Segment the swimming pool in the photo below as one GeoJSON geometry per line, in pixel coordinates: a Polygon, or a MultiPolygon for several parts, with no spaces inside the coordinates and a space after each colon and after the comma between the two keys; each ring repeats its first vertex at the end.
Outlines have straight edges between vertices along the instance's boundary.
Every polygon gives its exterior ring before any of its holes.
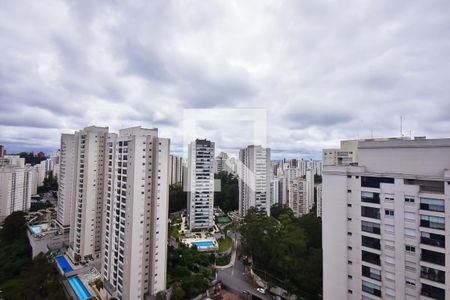
{"type": "Polygon", "coordinates": [[[196,246],[199,247],[212,247],[214,246],[214,242],[212,241],[200,241],[198,242],[192,242],[191,244],[196,246]]]}
{"type": "Polygon", "coordinates": [[[68,281],[71,286],[75,292],[79,300],[86,300],[91,298],[91,295],[78,276],[75,276],[68,278],[68,281]]]}
{"type": "Polygon", "coordinates": [[[60,267],[63,271],[65,273],[72,271],[73,269],[69,263],[64,256],[57,256],[55,259],[60,267]]]}
{"type": "Polygon", "coordinates": [[[42,233],[42,229],[40,225],[33,225],[35,226],[31,226],[31,231],[32,229],[33,233],[38,234],[42,233]]]}

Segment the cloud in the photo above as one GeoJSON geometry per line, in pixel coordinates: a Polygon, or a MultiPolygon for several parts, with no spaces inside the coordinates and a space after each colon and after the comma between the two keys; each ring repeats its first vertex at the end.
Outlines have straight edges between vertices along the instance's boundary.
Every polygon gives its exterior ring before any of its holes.
{"type": "MultiPolygon", "coordinates": [[[[450,39],[447,34],[450,27],[450,3],[444,0],[430,1],[349,1],[339,2],[326,0],[312,1],[219,0],[207,1],[190,0],[162,1],[95,1],[51,0],[44,3],[29,0],[19,5],[17,1],[5,0],[0,5],[0,141],[15,149],[57,149],[61,132],[69,132],[93,124],[107,126],[116,131],[123,127],[139,125],[159,128],[160,135],[171,138],[174,151],[182,150],[182,115],[184,108],[266,108],[268,118],[268,142],[274,157],[320,157],[320,148],[336,147],[341,139],[373,136],[393,136],[399,134],[399,118],[403,114],[405,132],[443,138],[450,123],[449,106],[450,90],[447,82],[450,77],[450,39]]],[[[235,153],[249,141],[248,133],[251,128],[245,121],[218,125],[205,124],[204,135],[216,141],[217,147],[235,153]]]]}

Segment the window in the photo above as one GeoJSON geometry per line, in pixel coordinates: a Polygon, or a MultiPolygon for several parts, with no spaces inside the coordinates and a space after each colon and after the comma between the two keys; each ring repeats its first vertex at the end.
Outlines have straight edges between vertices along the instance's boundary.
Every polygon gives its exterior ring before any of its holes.
{"type": "Polygon", "coordinates": [[[367,232],[376,234],[380,234],[380,224],[375,223],[366,221],[361,221],[361,225],[362,229],[360,230],[367,232]]]}
{"type": "Polygon", "coordinates": [[[395,282],[395,274],[387,271],[385,272],[384,273],[385,278],[389,281],[395,282]]]}
{"type": "Polygon", "coordinates": [[[362,276],[363,276],[379,281],[381,281],[381,271],[364,265],[362,265],[362,276]]]}
{"type": "Polygon", "coordinates": [[[407,278],[405,282],[406,286],[411,288],[415,289],[416,284],[416,280],[414,279],[407,278]]]}
{"type": "Polygon", "coordinates": [[[427,262],[439,265],[445,266],[445,254],[429,250],[423,249],[422,250],[421,260],[427,262]]]}
{"type": "Polygon", "coordinates": [[[394,178],[374,177],[362,176],[361,179],[361,186],[363,187],[380,188],[380,184],[383,183],[393,184],[394,182],[394,178]]]}
{"type": "Polygon", "coordinates": [[[417,234],[417,231],[415,229],[405,228],[405,236],[411,238],[415,238],[417,234]]]}
{"type": "Polygon", "coordinates": [[[386,202],[387,201],[394,201],[394,195],[390,194],[386,194],[384,198],[386,202]]]}
{"type": "Polygon", "coordinates": [[[415,201],[415,197],[413,196],[405,196],[405,202],[408,204],[414,203],[415,201]]]}
{"type": "Polygon", "coordinates": [[[432,298],[438,300],[445,300],[445,290],[443,289],[428,285],[423,283],[422,286],[421,291],[421,295],[428,296],[426,297],[432,298]]]}
{"type": "Polygon", "coordinates": [[[436,229],[445,230],[445,219],[442,217],[430,216],[424,215],[420,215],[420,226],[430,228],[436,229]]]}
{"type": "Polygon", "coordinates": [[[375,238],[364,236],[362,236],[362,246],[369,247],[375,249],[380,250],[380,240],[375,238]]]}
{"type": "Polygon", "coordinates": [[[415,262],[405,261],[405,270],[410,271],[408,272],[416,273],[416,264],[415,262]]]}
{"type": "Polygon", "coordinates": [[[410,222],[415,222],[416,220],[416,214],[412,212],[404,212],[404,215],[405,221],[410,222]]]}
{"type": "Polygon", "coordinates": [[[415,253],[415,249],[416,250],[414,246],[409,245],[405,245],[405,251],[411,253],[415,253]]]}
{"type": "Polygon", "coordinates": [[[388,234],[394,234],[395,232],[395,227],[393,225],[385,224],[384,225],[384,232],[388,234]]]}
{"type": "Polygon", "coordinates": [[[389,209],[385,209],[385,215],[388,216],[394,216],[394,210],[389,209]]]}
{"type": "Polygon", "coordinates": [[[363,206],[361,208],[361,216],[370,218],[379,219],[380,219],[380,210],[381,209],[377,208],[363,206]]]}
{"type": "Polygon", "coordinates": [[[379,204],[380,202],[379,193],[367,192],[363,192],[365,191],[361,192],[361,201],[363,202],[374,203],[379,204]]]}
{"type": "Polygon", "coordinates": [[[433,281],[445,284],[445,272],[440,270],[435,269],[423,266],[421,268],[421,278],[427,279],[433,281]]]}
{"type": "Polygon", "coordinates": [[[421,232],[421,243],[438,247],[445,248],[445,236],[443,235],[436,234],[425,232],[421,232]]]}
{"type": "Polygon", "coordinates": [[[432,211],[443,212],[445,211],[444,206],[444,200],[440,199],[424,198],[420,198],[420,209],[425,210],[432,211]]]}
{"type": "Polygon", "coordinates": [[[385,247],[386,249],[390,250],[394,250],[395,248],[395,242],[390,240],[385,239],[384,241],[385,247]]]}
{"type": "Polygon", "coordinates": [[[363,250],[362,253],[362,259],[363,261],[377,265],[381,265],[380,259],[380,255],[366,251],[363,250]]]}
{"type": "Polygon", "coordinates": [[[362,290],[366,292],[376,296],[381,297],[381,290],[380,286],[363,280],[362,283],[362,290]]]}

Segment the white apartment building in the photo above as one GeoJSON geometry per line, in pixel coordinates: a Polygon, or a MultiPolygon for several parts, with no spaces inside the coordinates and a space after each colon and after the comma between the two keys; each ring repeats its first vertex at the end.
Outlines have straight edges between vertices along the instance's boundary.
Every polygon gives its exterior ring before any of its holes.
{"type": "Polygon", "coordinates": [[[315,185],[316,193],[316,216],[321,218],[322,216],[322,184],[317,184],[315,185]]]}
{"type": "Polygon", "coordinates": [[[313,168],[308,168],[306,171],[306,177],[305,198],[305,202],[304,209],[303,213],[309,213],[313,207],[315,198],[314,195],[314,182],[315,184],[314,177],[315,173],[313,168]]]}
{"type": "Polygon", "coordinates": [[[75,197],[73,205],[69,239],[69,255],[74,259],[78,256],[82,258],[94,258],[99,256],[102,242],[102,219],[103,197],[103,191],[105,160],[105,144],[108,132],[108,128],[91,126],[79,131],[75,133],[75,165],[74,169],[75,189],[75,197]]]}
{"type": "Polygon", "coordinates": [[[18,156],[12,156],[4,155],[0,160],[0,222],[2,222],[7,216],[16,211],[28,211],[31,205],[32,177],[31,167],[25,164],[25,159],[18,156]]]}
{"type": "Polygon", "coordinates": [[[273,178],[270,183],[270,205],[279,204],[280,202],[280,179],[278,178],[273,178]]]}
{"type": "Polygon", "coordinates": [[[409,140],[404,139],[378,141],[357,141],[357,159],[352,166],[339,165],[323,167],[323,206],[322,210],[323,232],[323,295],[325,300],[338,299],[450,299],[449,273],[450,249],[447,239],[450,233],[450,145],[450,139],[422,139],[409,140]]]}
{"type": "Polygon", "coordinates": [[[187,195],[188,199],[187,210],[190,230],[201,230],[211,228],[214,224],[213,208],[214,202],[214,156],[215,146],[214,142],[198,139],[197,140],[189,144],[188,155],[187,185],[188,191],[187,195]]]}
{"type": "Polygon", "coordinates": [[[182,183],[183,180],[184,166],[183,158],[178,156],[172,155],[170,155],[169,158],[170,181],[170,184],[182,183]]]}
{"type": "Polygon", "coordinates": [[[76,134],[62,134],[61,137],[60,150],[58,186],[57,218],[57,223],[63,230],[68,231],[72,223],[73,213],[73,209],[75,201],[75,189],[77,188],[76,175],[75,171],[77,164],[77,159],[78,139],[76,134]]]}
{"type": "Polygon", "coordinates": [[[240,216],[245,216],[248,209],[251,207],[264,211],[270,216],[270,184],[272,177],[271,154],[271,149],[256,145],[252,145],[240,150],[239,158],[241,162],[239,169],[239,210],[240,216]]]}
{"type": "Polygon", "coordinates": [[[169,183],[170,177],[169,163],[170,139],[159,138],[157,129],[146,129],[139,127],[134,127],[120,130],[118,134],[109,134],[106,143],[105,183],[105,195],[103,221],[102,274],[104,281],[104,285],[110,296],[120,299],[144,299],[148,296],[153,297],[158,292],[166,289],[166,275],[168,224],[169,183]]]}

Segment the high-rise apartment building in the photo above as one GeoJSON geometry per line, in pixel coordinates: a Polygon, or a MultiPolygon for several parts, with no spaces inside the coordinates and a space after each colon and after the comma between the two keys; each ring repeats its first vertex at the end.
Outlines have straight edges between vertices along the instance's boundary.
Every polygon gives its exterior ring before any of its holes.
{"type": "Polygon", "coordinates": [[[57,215],[57,223],[64,231],[69,231],[74,215],[72,210],[75,202],[75,190],[78,186],[76,179],[75,169],[77,165],[77,155],[76,155],[78,147],[77,143],[78,141],[76,134],[62,134],[61,136],[59,165],[58,190],[57,215]]]}
{"type": "Polygon", "coordinates": [[[316,193],[316,216],[321,218],[322,216],[322,185],[321,183],[315,185],[316,193]]]}
{"type": "Polygon", "coordinates": [[[106,142],[105,179],[105,194],[103,224],[102,273],[106,289],[111,296],[120,299],[143,299],[148,296],[155,296],[158,291],[166,290],[166,268],[167,256],[169,185],[170,175],[169,165],[170,141],[164,138],[159,138],[157,129],[146,129],[138,127],[119,130],[119,134],[109,134],[106,142]]]}
{"type": "Polygon", "coordinates": [[[75,191],[75,198],[73,204],[69,240],[70,242],[68,254],[74,259],[79,258],[91,258],[98,257],[100,253],[102,242],[102,220],[103,198],[104,168],[105,170],[105,144],[108,132],[108,128],[91,126],[79,131],[75,133],[75,165],[74,169],[75,191]]]}
{"type": "Polygon", "coordinates": [[[0,145],[0,158],[1,158],[5,157],[3,156],[6,155],[6,151],[4,146],[2,145],[0,145]]]}
{"type": "Polygon", "coordinates": [[[28,211],[31,205],[32,179],[32,174],[31,167],[25,164],[25,159],[18,156],[6,156],[0,158],[0,222],[2,222],[7,216],[16,211],[28,211]]]}
{"type": "Polygon", "coordinates": [[[323,168],[323,206],[322,210],[323,234],[323,295],[325,300],[338,299],[450,299],[449,272],[450,255],[448,239],[450,227],[450,139],[430,139],[418,138],[412,141],[404,138],[379,141],[357,141],[357,159],[350,165],[330,165],[323,168]]]}
{"type": "Polygon", "coordinates": [[[169,156],[170,184],[182,183],[183,180],[184,166],[183,158],[178,156],[172,155],[169,156]]]}
{"type": "Polygon", "coordinates": [[[190,143],[188,153],[187,187],[188,191],[187,195],[188,199],[187,209],[189,225],[190,230],[201,230],[211,228],[214,224],[213,208],[214,202],[214,156],[215,146],[214,142],[198,139],[195,141],[190,143]]]}
{"type": "Polygon", "coordinates": [[[309,213],[309,212],[313,207],[315,201],[313,200],[315,199],[314,194],[314,185],[315,181],[314,180],[315,176],[314,169],[310,167],[306,171],[306,176],[305,196],[304,213],[309,213]]]}
{"type": "Polygon", "coordinates": [[[240,150],[239,158],[241,163],[238,168],[239,180],[239,212],[241,216],[245,216],[248,209],[252,207],[265,212],[270,216],[270,184],[272,177],[271,154],[271,149],[256,145],[252,145],[240,150]]]}

